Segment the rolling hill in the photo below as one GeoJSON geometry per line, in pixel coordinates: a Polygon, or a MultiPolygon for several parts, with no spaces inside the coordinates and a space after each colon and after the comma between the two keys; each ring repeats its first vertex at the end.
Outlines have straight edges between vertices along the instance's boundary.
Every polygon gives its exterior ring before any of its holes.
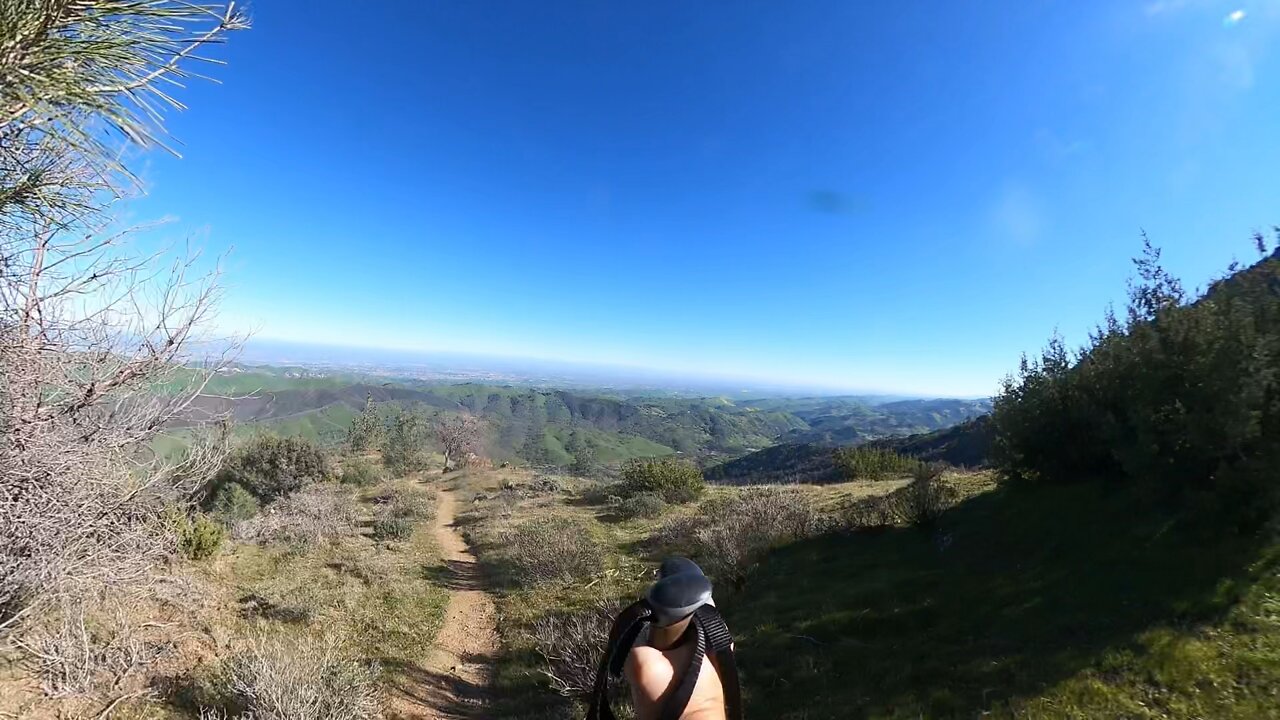
{"type": "Polygon", "coordinates": [[[284,434],[300,434],[326,444],[340,443],[352,418],[370,398],[389,416],[395,407],[412,407],[427,413],[466,411],[487,419],[489,456],[565,466],[574,460],[566,448],[573,434],[592,448],[598,461],[610,465],[632,457],[682,453],[708,466],[780,444],[846,444],[929,431],[957,423],[982,412],[988,402],[950,399],[880,402],[860,397],[730,400],[720,397],[694,398],[652,396],[625,397],[613,394],[467,383],[457,384],[381,383],[345,376],[308,376],[304,369],[258,369],[215,377],[213,392],[199,398],[175,429],[197,425],[216,417],[231,417],[243,434],[261,428],[284,434]]]}

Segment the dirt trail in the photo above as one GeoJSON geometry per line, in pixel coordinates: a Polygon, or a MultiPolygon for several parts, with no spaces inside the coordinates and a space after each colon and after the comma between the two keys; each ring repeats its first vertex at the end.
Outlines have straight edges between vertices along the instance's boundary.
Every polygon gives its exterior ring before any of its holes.
{"type": "Polygon", "coordinates": [[[457,502],[454,491],[440,489],[433,531],[446,569],[439,581],[451,592],[443,627],[421,669],[409,674],[389,708],[391,717],[414,718],[482,718],[489,704],[492,662],[497,650],[496,615],[493,600],[484,589],[481,571],[460,532],[454,525],[457,502]]]}

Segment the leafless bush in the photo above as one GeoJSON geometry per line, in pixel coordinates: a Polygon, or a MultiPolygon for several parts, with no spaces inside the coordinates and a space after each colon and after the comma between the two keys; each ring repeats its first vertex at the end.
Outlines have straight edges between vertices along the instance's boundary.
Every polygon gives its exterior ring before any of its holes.
{"type": "Polygon", "coordinates": [[[357,528],[358,510],[354,499],[340,488],[328,485],[317,485],[292,494],[268,506],[263,512],[247,521],[237,524],[233,529],[233,535],[239,539],[262,543],[283,543],[299,550],[319,542],[354,534],[357,528]]]}
{"type": "Polygon", "coordinates": [[[378,695],[378,668],[363,662],[337,639],[303,635],[292,639],[259,637],[229,659],[224,672],[225,691],[236,708],[259,720],[368,720],[382,717],[378,695]]]}
{"type": "Polygon", "coordinates": [[[57,612],[46,618],[45,622],[30,629],[16,644],[25,650],[46,695],[53,697],[81,696],[118,688],[126,677],[154,662],[169,646],[143,640],[121,613],[92,623],[86,619],[85,603],[73,600],[63,603],[57,612]]]}
{"type": "Polygon", "coordinates": [[[562,696],[581,699],[591,694],[596,669],[607,639],[614,617],[621,608],[620,603],[602,600],[589,609],[574,613],[561,613],[543,617],[535,621],[529,634],[536,650],[544,662],[543,675],[547,677],[553,690],[562,696]]]}
{"type": "Polygon", "coordinates": [[[176,461],[147,453],[149,440],[188,407],[227,356],[222,350],[203,360],[192,356],[219,295],[212,277],[193,277],[194,256],[168,263],[163,257],[137,253],[128,246],[132,231],[114,228],[106,211],[133,188],[132,179],[119,161],[126,146],[150,146],[162,138],[161,110],[177,105],[168,84],[185,75],[182,62],[207,43],[248,24],[238,13],[176,2],[133,3],[97,1],[5,3],[0,11],[0,150],[0,631],[17,626],[34,608],[63,598],[94,596],[103,586],[136,587],[176,545],[159,516],[164,499],[185,495],[222,462],[223,443],[202,443],[176,461]]]}
{"type": "Polygon", "coordinates": [[[812,536],[826,529],[826,522],[814,507],[808,494],[797,488],[764,486],[747,488],[733,496],[704,503],[698,515],[673,519],[660,528],[652,540],[667,550],[686,554],[696,558],[709,574],[719,580],[740,583],[759,560],[772,548],[812,536]]]}
{"type": "Polygon", "coordinates": [[[418,488],[392,487],[387,490],[378,494],[373,500],[378,506],[378,514],[383,517],[403,519],[428,519],[434,517],[436,509],[434,496],[426,491],[418,488]]]}
{"type": "Polygon", "coordinates": [[[479,448],[484,425],[478,417],[464,411],[447,418],[435,417],[433,424],[433,432],[443,451],[445,471],[466,466],[469,460],[478,459],[477,452],[479,448]]]}
{"type": "Polygon", "coordinates": [[[513,578],[522,584],[528,585],[588,578],[599,572],[603,564],[603,551],[586,523],[576,518],[545,516],[523,522],[503,536],[507,557],[513,578]]]}

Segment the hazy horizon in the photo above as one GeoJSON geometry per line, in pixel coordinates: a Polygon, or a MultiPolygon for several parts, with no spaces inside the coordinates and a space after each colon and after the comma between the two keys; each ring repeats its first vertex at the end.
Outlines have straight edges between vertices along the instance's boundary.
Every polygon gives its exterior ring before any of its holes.
{"type": "Polygon", "coordinates": [[[441,372],[508,373],[545,377],[549,386],[573,386],[587,388],[614,387],[625,389],[655,389],[747,397],[855,396],[882,399],[986,399],[992,395],[970,395],[952,392],[913,392],[867,386],[809,384],[729,375],[683,373],[676,369],[594,363],[552,358],[484,354],[300,342],[267,338],[250,338],[238,359],[246,365],[286,366],[292,364],[354,368],[365,367],[430,369],[441,372]]]}

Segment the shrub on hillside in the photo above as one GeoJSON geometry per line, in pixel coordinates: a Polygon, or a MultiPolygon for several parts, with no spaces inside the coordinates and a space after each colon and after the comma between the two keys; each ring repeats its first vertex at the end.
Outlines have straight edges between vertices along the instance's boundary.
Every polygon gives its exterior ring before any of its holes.
{"type": "Polygon", "coordinates": [[[659,516],[667,509],[667,504],[659,493],[652,492],[642,492],[630,496],[619,503],[616,512],[618,516],[625,519],[644,518],[654,518],[659,516]]]}
{"type": "Polygon", "coordinates": [[[226,482],[218,486],[214,493],[205,504],[207,510],[226,525],[232,525],[236,523],[248,520],[258,514],[260,510],[260,505],[256,497],[241,485],[235,482],[226,482]]]}
{"type": "Polygon", "coordinates": [[[604,557],[602,549],[585,522],[575,518],[543,516],[520,523],[505,535],[504,544],[513,579],[524,585],[586,579],[601,571],[604,557]]]}
{"type": "Polygon", "coordinates": [[[690,502],[700,497],[705,490],[706,484],[700,470],[690,462],[671,457],[638,458],[627,461],[622,470],[622,488],[627,495],[635,495],[641,493],[656,493],[669,503],[680,504],[690,502]]]}
{"type": "Polygon", "coordinates": [[[429,464],[430,456],[431,428],[426,417],[420,413],[402,408],[393,419],[386,441],[386,447],[383,454],[383,462],[395,475],[402,475],[426,469],[429,464]]]}
{"type": "Polygon", "coordinates": [[[892,450],[865,446],[839,448],[834,455],[835,462],[848,480],[878,480],[903,477],[912,475],[920,465],[919,461],[909,457],[903,456],[892,450]]]}
{"type": "Polygon", "coordinates": [[[435,516],[435,497],[428,492],[417,488],[393,487],[376,496],[372,501],[378,506],[377,513],[381,516],[409,519],[427,519],[435,516]]]}
{"type": "Polygon", "coordinates": [[[707,573],[718,581],[740,585],[752,568],[773,548],[818,534],[827,529],[827,522],[816,509],[807,493],[797,488],[764,486],[747,488],[734,495],[705,503],[696,516],[676,518],[665,525],[654,537],[655,542],[669,552],[687,554],[695,559],[707,573]]]}
{"type": "Polygon", "coordinates": [[[371,720],[382,717],[379,701],[378,667],[362,661],[350,650],[334,639],[303,634],[287,638],[257,638],[226,661],[222,676],[222,692],[231,707],[261,720],[371,720]]]}
{"type": "MultiPolygon", "coordinates": [[[[1111,312],[1079,353],[1069,353],[1061,339],[1054,337],[1037,361],[1024,358],[1017,375],[1007,379],[993,409],[995,465],[1007,479],[1032,482],[1074,482],[1094,478],[1150,481],[1176,494],[1216,499],[1211,504],[1234,513],[1238,521],[1252,526],[1274,510],[1280,485],[1273,480],[1280,453],[1280,402],[1280,297],[1280,252],[1213,284],[1203,296],[1190,299],[1177,280],[1159,265],[1160,252],[1144,240],[1144,255],[1135,261],[1138,277],[1131,282],[1126,318],[1117,319],[1111,312]]],[[[1258,250],[1266,252],[1266,241],[1257,235],[1258,250]]]]}
{"type": "Polygon", "coordinates": [[[234,481],[263,501],[269,501],[329,478],[330,466],[327,454],[313,442],[300,436],[281,437],[263,433],[255,437],[232,454],[217,481],[217,486],[234,481]]]}
{"type": "Polygon", "coordinates": [[[224,540],[225,530],[222,525],[203,513],[191,515],[176,510],[170,513],[170,522],[175,534],[179,551],[188,558],[194,560],[202,560],[213,556],[220,550],[224,540]]]}
{"type": "Polygon", "coordinates": [[[342,484],[360,487],[375,485],[385,479],[385,473],[378,467],[369,461],[358,458],[350,458],[344,462],[339,480],[342,484]]]}
{"type": "MultiPolygon", "coordinates": [[[[557,613],[536,619],[529,634],[536,650],[543,660],[544,668],[542,672],[555,692],[565,697],[585,700],[591,693],[598,663],[614,619],[621,607],[619,602],[601,601],[589,609],[568,613],[557,613]]],[[[614,689],[618,689],[618,683],[614,683],[614,689]]]]}
{"type": "Polygon", "coordinates": [[[321,541],[330,540],[355,533],[358,519],[358,509],[352,496],[333,486],[317,486],[294,493],[275,502],[264,512],[248,521],[238,524],[232,531],[238,538],[263,543],[282,543],[299,550],[321,541]]]}
{"type": "Polygon", "coordinates": [[[941,472],[920,470],[910,484],[885,495],[860,500],[845,510],[844,519],[850,528],[877,528],[897,526],[930,526],[961,499],[961,493],[944,479],[941,472]]]}
{"type": "Polygon", "coordinates": [[[130,677],[145,669],[163,654],[167,647],[145,640],[130,622],[128,614],[117,607],[112,608],[114,612],[91,616],[86,613],[84,597],[63,601],[47,611],[30,630],[24,644],[37,661],[34,668],[45,694],[52,697],[88,696],[115,690],[130,677]]]}
{"type": "Polygon", "coordinates": [[[372,535],[375,540],[405,540],[412,536],[416,525],[410,519],[392,516],[376,518],[372,526],[372,535]]]}

